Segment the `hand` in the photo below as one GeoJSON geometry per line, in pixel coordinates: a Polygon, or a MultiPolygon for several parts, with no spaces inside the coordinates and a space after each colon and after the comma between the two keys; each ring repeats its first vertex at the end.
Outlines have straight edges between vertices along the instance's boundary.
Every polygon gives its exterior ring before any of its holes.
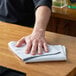
{"type": "Polygon", "coordinates": [[[21,45],[25,43],[26,45],[25,53],[27,54],[32,53],[30,54],[35,55],[37,52],[39,55],[43,53],[43,51],[48,52],[48,49],[47,44],[45,39],[45,35],[44,32],[38,31],[39,32],[35,32],[30,35],[29,35],[25,37],[23,37],[19,40],[18,41],[16,45],[16,47],[18,47],[23,46],[21,45]]]}

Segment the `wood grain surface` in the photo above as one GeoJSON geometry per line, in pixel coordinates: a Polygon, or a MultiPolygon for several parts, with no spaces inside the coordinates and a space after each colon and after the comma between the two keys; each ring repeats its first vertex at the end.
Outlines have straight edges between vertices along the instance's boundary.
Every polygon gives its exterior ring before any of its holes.
{"type": "Polygon", "coordinates": [[[46,30],[46,39],[48,43],[53,45],[58,44],[65,45],[67,49],[67,57],[68,57],[67,61],[63,62],[48,62],[32,63],[26,64],[15,56],[8,48],[8,42],[12,41],[16,41],[22,37],[31,34],[32,30],[32,28],[20,26],[18,25],[8,23],[0,22],[0,65],[10,68],[24,72],[28,75],[26,76],[72,76],[76,75],[76,37],[69,36],[65,35],[57,34],[58,33],[47,32],[46,30]]]}

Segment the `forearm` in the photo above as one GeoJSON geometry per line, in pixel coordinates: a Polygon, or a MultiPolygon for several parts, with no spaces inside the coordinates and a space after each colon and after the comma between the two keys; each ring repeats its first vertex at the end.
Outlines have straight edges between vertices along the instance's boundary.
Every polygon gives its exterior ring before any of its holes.
{"type": "Polygon", "coordinates": [[[50,9],[46,6],[41,6],[37,8],[36,13],[36,17],[35,26],[33,30],[32,34],[31,34],[28,36],[22,38],[17,42],[16,46],[19,47],[24,43],[26,43],[26,50],[25,48],[26,54],[32,53],[30,54],[34,55],[38,53],[40,55],[44,52],[42,51],[47,52],[48,52],[48,47],[45,37],[45,33],[46,27],[48,23],[51,13],[50,9]]]}
{"type": "Polygon", "coordinates": [[[36,16],[34,29],[33,32],[35,32],[38,31],[36,32],[40,31],[44,32],[45,31],[49,21],[51,15],[51,11],[50,8],[49,8],[46,6],[41,6],[37,8],[35,15],[36,16]]]}

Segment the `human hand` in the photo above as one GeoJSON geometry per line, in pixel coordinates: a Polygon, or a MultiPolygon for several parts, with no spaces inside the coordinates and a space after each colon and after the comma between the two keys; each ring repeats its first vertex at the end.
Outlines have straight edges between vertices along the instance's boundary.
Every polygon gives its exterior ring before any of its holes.
{"type": "Polygon", "coordinates": [[[27,54],[32,53],[30,54],[35,55],[37,52],[40,56],[43,52],[43,51],[48,52],[48,50],[47,43],[45,39],[45,35],[44,31],[42,32],[43,31],[39,31],[37,32],[33,32],[32,34],[25,37],[23,37],[19,40],[17,42],[16,47],[21,47],[23,43],[24,44],[25,42],[26,46],[25,53],[27,54]]]}

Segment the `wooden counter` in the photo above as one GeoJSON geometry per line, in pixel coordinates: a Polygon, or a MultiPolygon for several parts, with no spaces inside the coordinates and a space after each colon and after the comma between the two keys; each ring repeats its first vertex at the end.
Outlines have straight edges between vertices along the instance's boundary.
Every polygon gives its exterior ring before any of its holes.
{"type": "Polygon", "coordinates": [[[26,64],[24,63],[19,59],[8,49],[8,44],[7,46],[8,42],[9,42],[13,40],[17,40],[24,36],[31,34],[32,30],[32,28],[24,27],[17,25],[6,23],[0,22],[0,65],[10,68],[24,72],[28,75],[26,76],[75,76],[76,74],[76,37],[74,37],[63,35],[50,32],[46,32],[46,38],[49,44],[58,44],[65,45],[67,47],[67,51],[68,59],[66,62],[50,62],[38,63],[34,63],[26,64]]]}
{"type": "Polygon", "coordinates": [[[76,21],[76,9],[66,8],[68,7],[61,8],[53,7],[52,10],[52,16],[54,17],[61,18],[69,20],[76,21]]]}
{"type": "Polygon", "coordinates": [[[76,9],[67,8],[67,7],[62,8],[52,7],[52,15],[50,19],[49,23],[47,27],[47,31],[56,32],[57,33],[69,35],[71,36],[75,36],[76,38],[76,9]]]}

